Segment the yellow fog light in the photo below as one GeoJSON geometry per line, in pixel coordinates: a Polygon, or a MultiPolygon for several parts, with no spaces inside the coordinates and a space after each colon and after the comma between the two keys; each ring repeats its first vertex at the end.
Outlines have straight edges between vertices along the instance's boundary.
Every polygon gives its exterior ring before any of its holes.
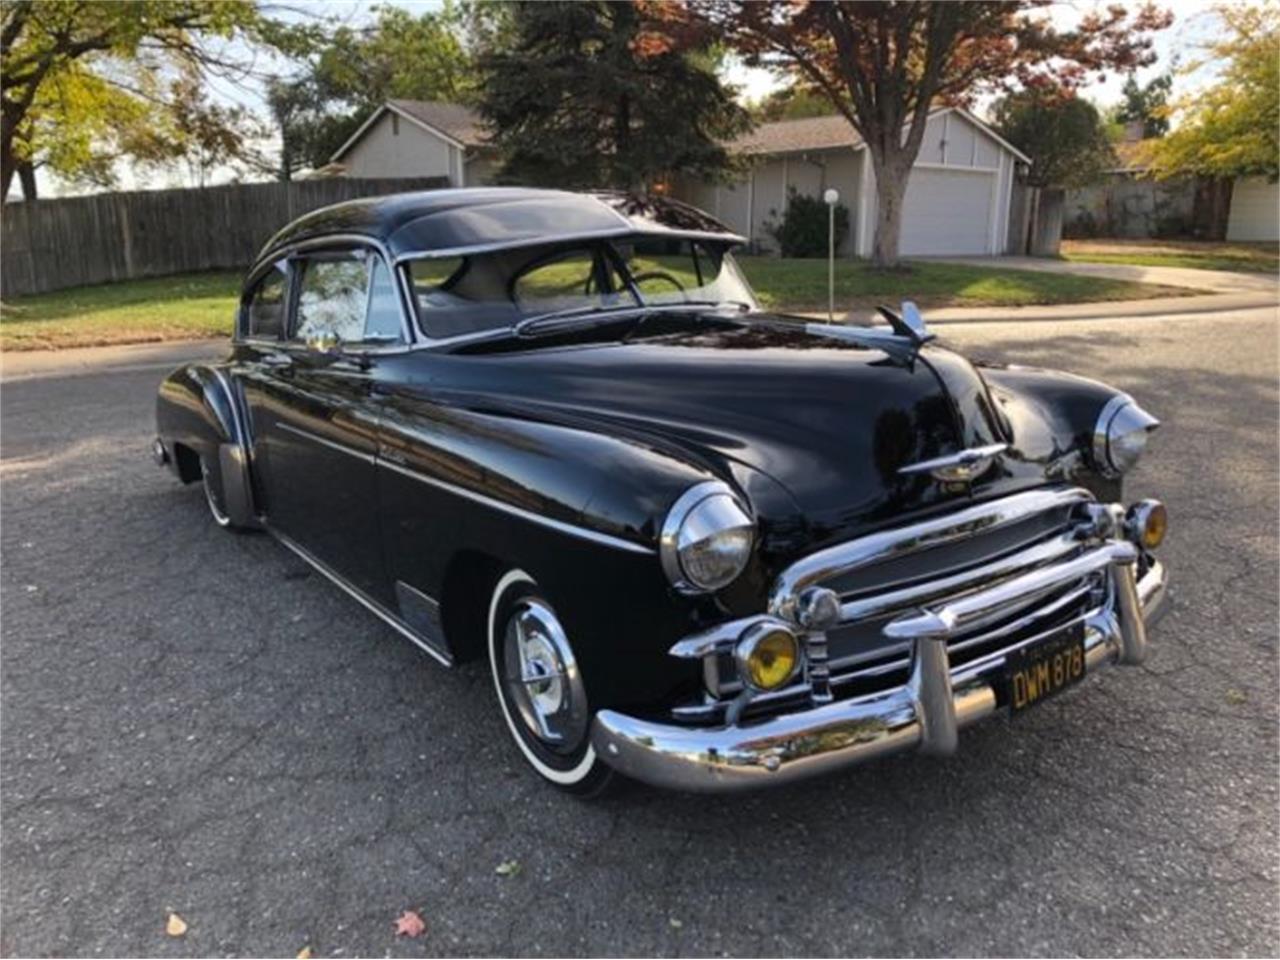
{"type": "Polygon", "coordinates": [[[739,641],[735,649],[735,657],[739,674],[743,682],[754,689],[763,691],[776,689],[784,685],[794,676],[800,661],[799,643],[794,634],[777,624],[762,623],[749,628],[739,641]]]}
{"type": "Polygon", "coordinates": [[[1126,532],[1131,540],[1147,550],[1153,550],[1161,545],[1167,533],[1168,520],[1166,507],[1158,500],[1150,499],[1141,501],[1130,507],[1126,514],[1125,525],[1126,532]]]}

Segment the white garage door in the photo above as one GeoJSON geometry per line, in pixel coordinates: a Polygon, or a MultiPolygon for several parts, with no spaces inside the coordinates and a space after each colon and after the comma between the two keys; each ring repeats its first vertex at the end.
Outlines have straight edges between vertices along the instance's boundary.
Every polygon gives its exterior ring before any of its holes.
{"type": "Polygon", "coordinates": [[[980,255],[987,254],[996,175],[992,172],[974,172],[916,168],[910,174],[904,205],[900,250],[905,255],[980,255]]]}
{"type": "Polygon", "coordinates": [[[1230,241],[1280,241],[1280,185],[1269,183],[1263,178],[1238,179],[1233,186],[1226,239],[1230,241]]]}

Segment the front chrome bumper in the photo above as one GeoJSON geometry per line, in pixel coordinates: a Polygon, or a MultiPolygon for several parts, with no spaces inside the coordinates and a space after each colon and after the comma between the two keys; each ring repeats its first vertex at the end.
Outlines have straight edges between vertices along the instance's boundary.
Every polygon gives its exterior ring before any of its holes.
{"type": "MultiPolygon", "coordinates": [[[[1003,660],[950,670],[945,644],[948,620],[968,612],[959,608],[936,611],[931,618],[903,624],[914,645],[909,683],[888,693],[828,703],[758,721],[712,727],[692,727],[652,722],[605,709],[595,716],[591,739],[598,755],[621,773],[656,786],[696,792],[729,792],[791,782],[914,748],[932,754],[949,754],[956,748],[956,731],[997,711],[996,685],[1003,660]]],[[[1139,664],[1146,653],[1146,627],[1157,619],[1164,607],[1166,574],[1162,565],[1154,561],[1144,576],[1137,578],[1132,547],[1120,541],[1111,541],[1109,563],[1114,603],[1085,623],[1085,653],[1087,673],[1114,663],[1139,664]]],[[[998,597],[976,595],[962,602],[973,609],[998,597]]]]}

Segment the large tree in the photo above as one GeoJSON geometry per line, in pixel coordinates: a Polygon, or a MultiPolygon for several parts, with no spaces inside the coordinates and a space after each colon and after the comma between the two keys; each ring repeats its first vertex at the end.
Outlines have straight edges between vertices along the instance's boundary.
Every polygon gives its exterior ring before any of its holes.
{"type": "Polygon", "coordinates": [[[1151,138],[1163,136],[1168,132],[1169,126],[1167,103],[1173,80],[1172,74],[1166,73],[1152,79],[1144,86],[1139,84],[1135,76],[1131,74],[1127,79],[1122,89],[1122,99],[1112,112],[1112,121],[1118,124],[1141,123],[1144,137],[1151,138]]]}
{"type": "MultiPolygon", "coordinates": [[[[248,68],[233,55],[235,37],[251,45],[278,45],[277,23],[264,16],[254,0],[7,0],[0,8],[0,197],[6,196],[16,173],[28,198],[36,196],[35,167],[46,162],[62,177],[108,182],[115,159],[125,156],[153,162],[170,150],[184,119],[175,108],[191,105],[190,88],[182,83],[184,76],[202,81],[214,74],[242,80],[248,68]]],[[[227,118],[205,109],[201,122],[227,118]]]]}
{"type": "MultiPolygon", "coordinates": [[[[1280,54],[1280,8],[1272,2],[1256,6],[1224,4],[1214,9],[1225,31],[1204,46],[1207,62],[1219,70],[1217,82],[1183,99],[1175,110],[1179,123],[1168,135],[1154,143],[1152,172],[1158,177],[1194,175],[1225,180],[1246,176],[1280,177],[1280,54]]],[[[1188,73],[1206,65],[1202,61],[1188,65],[1188,73]]]]}
{"type": "Polygon", "coordinates": [[[510,43],[485,51],[478,62],[484,79],[479,107],[492,128],[502,163],[502,178],[511,182],[578,187],[649,188],[672,172],[717,179],[733,166],[724,144],[748,128],[749,116],[718,77],[710,42],[677,43],[668,38],[657,41],[643,6],[630,2],[591,2],[521,2],[509,6],[512,22],[503,34],[510,43]]]}
{"type": "Polygon", "coordinates": [[[1094,105],[1073,93],[1050,87],[1032,87],[1009,95],[998,102],[994,109],[995,128],[1007,140],[1031,158],[1026,182],[1038,187],[1072,187],[1086,185],[1099,179],[1105,170],[1114,165],[1115,158],[1103,119],[1094,105]]]}
{"type": "Polygon", "coordinates": [[[940,104],[967,104],[979,93],[1049,82],[1070,88],[1105,70],[1130,69],[1154,61],[1149,31],[1168,25],[1170,16],[1147,4],[1131,18],[1120,5],[1085,14],[1072,29],[1060,29],[1049,19],[1046,0],[1010,0],[1006,2],[947,2],[940,0],[796,2],[739,0],[647,0],[666,20],[672,36],[699,29],[734,46],[751,63],[772,66],[791,72],[822,91],[865,141],[874,165],[877,198],[873,261],[882,266],[897,265],[902,207],[908,176],[920,148],[930,112],[940,104]]]}

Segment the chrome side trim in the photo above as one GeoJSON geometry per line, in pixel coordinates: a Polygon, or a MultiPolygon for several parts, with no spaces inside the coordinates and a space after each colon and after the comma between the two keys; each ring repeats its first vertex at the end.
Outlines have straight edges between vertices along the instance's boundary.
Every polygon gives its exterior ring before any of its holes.
{"type": "Polygon", "coordinates": [[[1091,494],[1082,488],[1067,488],[1055,490],[1036,490],[995,500],[904,527],[898,527],[826,548],[799,560],[778,575],[771,593],[768,608],[771,614],[794,622],[799,595],[806,588],[887,558],[910,555],[922,550],[968,538],[976,533],[995,529],[1061,506],[1093,499],[1091,494]]]}
{"type": "Polygon", "coordinates": [[[375,462],[380,466],[422,483],[445,491],[491,508],[574,537],[634,553],[649,555],[655,553],[653,548],[614,536],[553,519],[473,491],[425,475],[385,458],[380,458],[375,462]]]}
{"type": "Polygon", "coordinates": [[[369,597],[322,561],[284,534],[267,525],[267,530],[279,542],[302,559],[367,609],[444,666],[449,667],[453,665],[452,658],[438,651],[402,621],[376,601],[369,597]]]}
{"type": "Polygon", "coordinates": [[[310,432],[279,420],[276,425],[278,429],[346,454],[371,464],[376,462],[375,456],[310,432]]]}

